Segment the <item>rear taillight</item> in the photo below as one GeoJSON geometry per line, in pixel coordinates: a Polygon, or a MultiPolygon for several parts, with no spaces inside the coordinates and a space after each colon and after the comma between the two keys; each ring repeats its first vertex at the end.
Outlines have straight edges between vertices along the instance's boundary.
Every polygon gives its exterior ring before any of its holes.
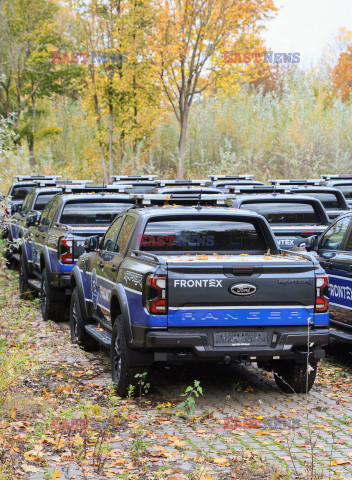
{"type": "Polygon", "coordinates": [[[146,306],[149,313],[154,314],[167,314],[166,288],[166,276],[156,275],[148,275],[146,283],[146,306]]]}
{"type": "Polygon", "coordinates": [[[72,264],[74,263],[73,252],[73,240],[71,239],[66,239],[62,237],[59,241],[59,257],[61,262],[65,264],[72,264]]]}
{"type": "Polygon", "coordinates": [[[323,313],[327,312],[328,308],[329,299],[328,296],[328,279],[327,275],[317,275],[316,278],[316,291],[315,312],[318,313],[323,313]]]}
{"type": "Polygon", "coordinates": [[[7,215],[11,215],[11,207],[7,207],[6,206],[5,211],[7,215]]]}

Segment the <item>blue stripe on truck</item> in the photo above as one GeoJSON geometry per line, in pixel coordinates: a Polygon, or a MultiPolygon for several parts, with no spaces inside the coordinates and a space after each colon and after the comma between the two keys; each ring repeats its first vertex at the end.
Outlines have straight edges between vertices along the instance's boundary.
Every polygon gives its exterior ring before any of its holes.
{"type": "Polygon", "coordinates": [[[214,309],[210,308],[197,308],[177,309],[169,308],[168,323],[168,327],[208,327],[245,326],[289,326],[308,325],[308,320],[311,319],[313,325],[329,325],[329,313],[314,314],[314,307],[292,307],[291,309],[283,308],[262,308],[258,307],[250,308],[228,308],[214,309]]]}

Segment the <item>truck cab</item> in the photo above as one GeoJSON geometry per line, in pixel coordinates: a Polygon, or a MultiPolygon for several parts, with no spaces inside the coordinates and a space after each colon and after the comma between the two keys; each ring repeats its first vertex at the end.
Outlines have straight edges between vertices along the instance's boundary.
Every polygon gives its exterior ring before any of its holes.
{"type": "Polygon", "coordinates": [[[281,248],[285,249],[298,251],[305,249],[305,241],[310,235],[322,233],[330,223],[329,218],[320,200],[312,197],[300,195],[278,194],[271,194],[243,195],[237,196],[232,205],[234,207],[256,212],[264,216],[272,228],[281,248]]]}

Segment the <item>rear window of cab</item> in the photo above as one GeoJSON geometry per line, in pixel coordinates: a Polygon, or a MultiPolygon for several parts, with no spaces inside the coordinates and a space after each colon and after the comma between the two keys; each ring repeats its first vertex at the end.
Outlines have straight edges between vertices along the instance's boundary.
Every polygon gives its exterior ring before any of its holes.
{"type": "Polygon", "coordinates": [[[267,220],[269,224],[287,224],[291,225],[295,224],[299,225],[312,224],[321,224],[321,219],[319,214],[315,209],[313,205],[309,203],[297,202],[278,202],[243,202],[239,208],[255,212],[263,216],[267,220]]]}
{"type": "Polygon", "coordinates": [[[94,201],[83,201],[67,202],[64,207],[60,218],[60,222],[67,225],[110,225],[118,213],[129,208],[133,205],[133,203],[113,201],[114,200],[106,201],[108,200],[100,201],[96,200],[94,201]]]}
{"type": "Polygon", "coordinates": [[[189,218],[151,219],[147,224],[143,234],[139,235],[137,240],[139,249],[145,251],[172,252],[189,252],[236,253],[238,254],[252,252],[253,253],[265,253],[268,248],[265,238],[258,224],[254,222],[244,221],[237,221],[228,217],[223,219],[218,217],[214,218],[204,216],[201,218],[189,218]]]}

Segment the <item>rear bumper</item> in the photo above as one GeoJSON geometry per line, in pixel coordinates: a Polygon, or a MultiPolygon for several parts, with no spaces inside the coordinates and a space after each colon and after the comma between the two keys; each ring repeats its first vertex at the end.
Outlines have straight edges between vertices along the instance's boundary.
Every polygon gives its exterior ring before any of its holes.
{"type": "Polygon", "coordinates": [[[308,335],[307,328],[301,327],[249,327],[213,328],[179,329],[175,328],[162,331],[152,330],[141,331],[139,326],[138,332],[134,331],[140,341],[138,347],[146,348],[155,352],[155,360],[168,361],[173,359],[184,360],[194,360],[223,361],[225,356],[227,363],[246,360],[251,361],[269,360],[274,358],[291,359],[306,361],[308,349],[313,358],[320,358],[324,357],[324,351],[321,347],[329,343],[329,328],[311,328],[308,335]],[[235,346],[231,345],[221,346],[214,345],[214,333],[225,332],[242,332],[240,331],[267,332],[267,344],[257,345],[235,346]]]}

